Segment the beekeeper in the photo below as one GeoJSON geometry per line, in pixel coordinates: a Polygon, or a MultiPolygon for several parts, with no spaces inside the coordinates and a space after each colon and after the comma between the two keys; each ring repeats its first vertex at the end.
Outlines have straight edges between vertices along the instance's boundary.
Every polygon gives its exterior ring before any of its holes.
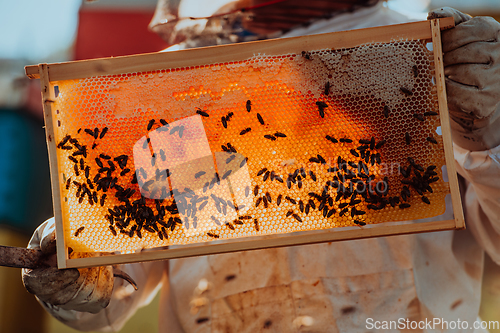
{"type": "MultiPolygon", "coordinates": [[[[53,316],[70,326],[80,330],[117,331],[137,309],[150,301],[161,286],[160,332],[257,332],[269,330],[280,332],[356,332],[373,331],[385,322],[394,321],[409,323],[437,319],[448,322],[450,332],[485,332],[473,327],[479,312],[484,251],[500,264],[500,133],[499,129],[500,81],[500,24],[488,17],[471,17],[448,7],[430,12],[429,18],[454,16],[456,27],[442,33],[448,104],[450,110],[455,157],[460,178],[467,230],[397,236],[251,251],[173,260],[123,265],[119,267],[136,281],[139,287],[137,292],[124,280],[113,277],[113,267],[59,270],[52,268],[22,272],[25,286],[53,316]]],[[[178,1],[161,2],[152,25],[157,27],[165,23],[165,18],[176,23],[165,28],[164,33],[180,44],[178,48],[251,39],[260,36],[285,37],[400,23],[409,19],[374,1],[360,1],[355,5],[346,5],[346,1],[323,1],[329,5],[321,10],[293,11],[299,2],[291,0],[260,7],[249,11],[254,20],[248,22],[234,20],[231,24],[240,28],[235,33],[215,34],[205,30],[215,26],[186,24],[181,21],[183,4],[177,8],[178,1]],[[317,17],[311,22],[302,22],[303,16],[312,13],[335,13],[329,17],[317,17]],[[260,15],[276,18],[267,24],[260,15]]],[[[29,245],[47,252],[54,252],[54,222],[50,219],[37,229],[29,245]]],[[[230,11],[231,6],[222,8],[219,12],[230,11]]],[[[300,6],[310,6],[305,2],[300,2],[300,6]]]]}

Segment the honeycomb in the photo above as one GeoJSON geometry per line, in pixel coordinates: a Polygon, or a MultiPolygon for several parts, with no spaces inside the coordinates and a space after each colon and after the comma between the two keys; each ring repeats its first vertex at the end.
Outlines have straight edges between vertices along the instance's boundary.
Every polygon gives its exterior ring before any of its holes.
{"type": "Polygon", "coordinates": [[[416,40],[362,45],[354,48],[309,50],[296,54],[265,55],[257,54],[247,60],[54,82],[58,90],[53,117],[60,180],[61,206],[66,244],[76,252],[111,251],[129,253],[139,249],[313,230],[349,227],[426,218],[441,215],[445,210],[445,196],[450,192],[448,183],[443,180],[442,169],[445,163],[434,74],[433,53],[427,49],[425,41],[416,40]]]}

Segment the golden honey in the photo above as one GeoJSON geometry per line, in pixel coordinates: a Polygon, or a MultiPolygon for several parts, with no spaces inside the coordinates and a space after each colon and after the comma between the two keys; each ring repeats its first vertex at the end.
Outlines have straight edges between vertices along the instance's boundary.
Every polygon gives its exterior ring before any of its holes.
{"type": "Polygon", "coordinates": [[[444,151],[439,129],[437,94],[434,82],[433,55],[424,42],[419,40],[365,45],[347,49],[309,50],[306,54],[258,55],[244,61],[231,62],[56,82],[58,93],[54,106],[54,121],[61,189],[63,223],[67,246],[76,251],[118,251],[125,253],[141,249],[225,239],[344,227],[427,218],[443,214],[449,187],[443,180],[444,151]]]}

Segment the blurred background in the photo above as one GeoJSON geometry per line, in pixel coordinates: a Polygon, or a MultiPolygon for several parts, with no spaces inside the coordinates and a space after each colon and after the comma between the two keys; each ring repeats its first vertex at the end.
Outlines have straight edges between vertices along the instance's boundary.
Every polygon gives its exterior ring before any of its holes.
{"type": "MultiPolygon", "coordinates": [[[[53,216],[48,161],[45,139],[39,81],[28,79],[24,74],[24,65],[117,56],[159,51],[170,46],[147,28],[156,8],[156,0],[101,0],[84,2],[80,0],[18,0],[0,2],[0,244],[25,247],[35,228],[46,219],[53,216]]],[[[47,315],[31,295],[27,293],[22,285],[20,269],[0,267],[0,332],[36,332],[49,333],[76,332],[47,315]]],[[[472,15],[488,15],[500,21],[500,0],[387,0],[385,5],[415,19],[425,20],[427,11],[436,7],[450,6],[472,15]]],[[[500,320],[500,267],[487,258],[485,269],[481,315],[484,320],[500,320]]],[[[120,332],[139,332],[146,333],[158,331],[158,295],[150,305],[140,310],[120,332]]],[[[193,11],[198,16],[200,9],[198,5],[193,11]]]]}

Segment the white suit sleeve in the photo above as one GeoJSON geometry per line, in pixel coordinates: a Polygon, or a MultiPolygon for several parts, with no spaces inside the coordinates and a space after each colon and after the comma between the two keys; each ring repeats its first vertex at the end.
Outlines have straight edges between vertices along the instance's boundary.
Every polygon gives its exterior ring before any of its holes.
{"type": "Polygon", "coordinates": [[[108,306],[103,310],[96,314],[91,313],[65,310],[59,308],[42,302],[42,304],[50,314],[67,325],[81,331],[91,331],[114,332],[119,331],[128,319],[135,313],[137,309],[150,303],[161,286],[162,277],[166,266],[166,261],[157,261],[153,262],[121,265],[120,268],[134,279],[138,286],[138,290],[134,291],[133,287],[127,282],[120,278],[115,278],[115,283],[112,298],[108,306]]]}
{"type": "Polygon", "coordinates": [[[469,151],[455,145],[454,150],[458,173],[464,177],[466,181],[465,195],[462,196],[466,226],[470,229],[478,242],[496,263],[500,263],[500,146],[484,151],[469,151]]]}

